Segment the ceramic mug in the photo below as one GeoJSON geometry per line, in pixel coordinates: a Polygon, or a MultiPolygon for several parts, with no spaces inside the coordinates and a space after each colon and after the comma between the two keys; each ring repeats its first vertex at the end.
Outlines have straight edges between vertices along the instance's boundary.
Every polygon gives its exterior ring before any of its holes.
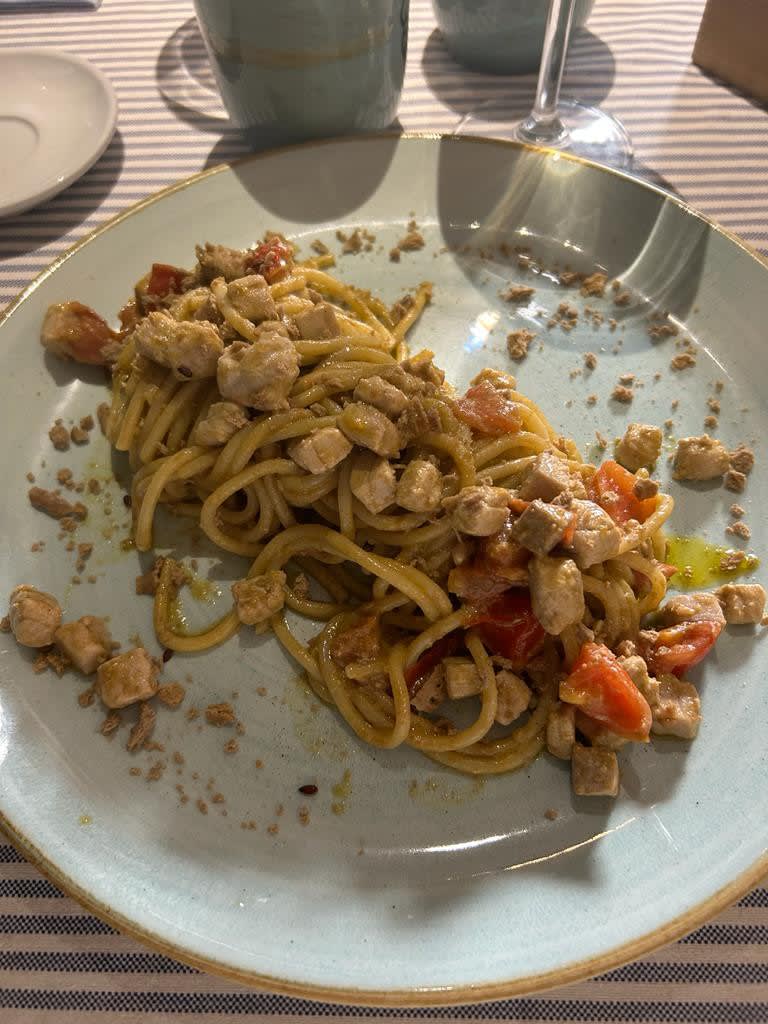
{"type": "Polygon", "coordinates": [[[194,0],[197,17],[225,107],[233,123],[241,129],[252,146],[258,148],[312,138],[383,130],[395,117],[403,82],[406,52],[409,0],[194,0]]]}
{"type": "MultiPolygon", "coordinates": [[[[545,23],[550,0],[432,0],[437,22],[449,50],[456,60],[472,69],[503,74],[530,72],[538,69],[542,52],[545,23]]],[[[582,27],[586,23],[595,0],[575,0],[572,28],[582,27]]]]}

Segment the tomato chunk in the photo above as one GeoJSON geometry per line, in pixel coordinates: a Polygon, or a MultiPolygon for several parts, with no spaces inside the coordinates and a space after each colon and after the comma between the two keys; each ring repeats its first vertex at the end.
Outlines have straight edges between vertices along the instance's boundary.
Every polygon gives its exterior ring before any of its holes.
{"type": "Polygon", "coordinates": [[[613,732],[630,740],[648,741],[652,719],[650,706],[615,656],[605,645],[587,642],[582,647],[570,674],[560,685],[560,699],[577,706],[590,718],[604,725],[613,732]]]}
{"type": "Polygon", "coordinates": [[[589,491],[590,498],[602,507],[619,524],[623,524],[632,519],[642,523],[656,510],[658,498],[638,499],[634,494],[633,489],[637,478],[614,460],[607,460],[598,469],[591,481],[589,491]]]}
{"type": "Polygon", "coordinates": [[[458,417],[478,433],[490,436],[500,436],[521,431],[522,419],[518,404],[512,401],[502,392],[496,389],[490,381],[484,380],[469,389],[464,396],[456,400],[454,407],[458,417]]]}
{"type": "Polygon", "coordinates": [[[707,655],[714,645],[722,629],[722,622],[701,619],[689,621],[666,628],[658,632],[648,652],[647,659],[650,668],[656,674],[673,674],[680,677],[690,668],[696,665],[707,655]]]}
{"type": "Polygon", "coordinates": [[[147,294],[154,297],[163,298],[172,293],[180,293],[182,288],[182,281],[189,274],[185,269],[162,263],[153,263],[147,284],[147,294]]]}
{"type": "Polygon", "coordinates": [[[463,633],[459,630],[455,630],[437,641],[415,662],[405,669],[404,676],[409,692],[413,694],[416,683],[424,677],[446,658],[451,656],[459,648],[463,641],[463,633]]]}
{"type": "Polygon", "coordinates": [[[497,597],[484,608],[478,609],[468,624],[473,626],[483,642],[494,653],[509,659],[515,668],[522,669],[540,649],[547,634],[532,611],[530,596],[528,590],[516,590],[497,597]]]}
{"type": "Polygon", "coordinates": [[[293,248],[277,236],[273,236],[263,243],[251,250],[246,260],[247,266],[250,272],[262,275],[269,285],[289,275],[293,267],[293,248]]]}

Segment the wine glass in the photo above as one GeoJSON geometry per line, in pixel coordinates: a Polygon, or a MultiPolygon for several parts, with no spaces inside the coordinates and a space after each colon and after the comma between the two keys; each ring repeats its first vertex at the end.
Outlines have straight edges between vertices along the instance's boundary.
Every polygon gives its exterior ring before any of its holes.
{"type": "MultiPolygon", "coordinates": [[[[631,141],[621,121],[596,107],[576,100],[560,98],[560,88],[566,57],[575,0],[550,0],[547,18],[535,100],[530,114],[512,128],[511,135],[522,142],[564,150],[591,160],[623,169],[631,167],[633,154],[631,141]]],[[[482,114],[498,113],[498,101],[491,100],[462,119],[453,134],[488,133],[489,119],[482,114]]],[[[495,134],[500,133],[497,127],[490,130],[495,134]]]]}

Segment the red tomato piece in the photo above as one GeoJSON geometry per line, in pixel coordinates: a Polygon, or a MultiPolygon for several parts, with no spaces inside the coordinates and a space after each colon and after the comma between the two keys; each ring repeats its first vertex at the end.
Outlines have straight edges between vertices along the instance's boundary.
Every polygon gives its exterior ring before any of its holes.
{"type": "Polygon", "coordinates": [[[608,460],[600,466],[592,479],[589,489],[589,497],[602,507],[618,524],[624,524],[631,518],[642,523],[656,510],[658,498],[639,499],[632,493],[637,478],[613,460],[608,460]]]}
{"type": "Polygon", "coordinates": [[[246,260],[246,264],[250,272],[262,275],[269,285],[287,276],[293,268],[293,249],[275,235],[267,241],[254,248],[249,254],[246,260]]]}
{"type": "Polygon", "coordinates": [[[649,668],[656,674],[670,673],[680,677],[688,669],[696,665],[707,655],[714,645],[722,629],[722,623],[711,620],[691,620],[659,631],[648,654],[649,668]]]}
{"type": "Polygon", "coordinates": [[[500,595],[484,608],[476,611],[469,624],[473,626],[483,642],[494,653],[509,659],[517,669],[522,669],[540,649],[546,636],[545,631],[533,613],[529,591],[517,589],[500,595]]]}
{"type": "Polygon", "coordinates": [[[463,634],[459,629],[448,634],[437,641],[415,662],[405,669],[404,676],[409,692],[413,694],[416,683],[424,677],[446,658],[451,656],[460,646],[463,641],[463,634]]]}
{"type": "Polygon", "coordinates": [[[560,685],[560,699],[579,707],[584,714],[605,726],[613,732],[630,740],[648,741],[652,719],[650,706],[615,656],[605,645],[587,642],[582,647],[570,674],[560,685]]]}
{"type": "Polygon", "coordinates": [[[153,263],[147,286],[147,294],[154,297],[163,298],[172,293],[180,294],[183,280],[188,274],[187,270],[163,263],[153,263]]]}
{"type": "Polygon", "coordinates": [[[465,395],[455,401],[454,406],[457,416],[478,433],[490,436],[500,436],[521,431],[522,419],[517,403],[513,402],[502,392],[498,390],[488,380],[484,380],[470,388],[465,395]]]}

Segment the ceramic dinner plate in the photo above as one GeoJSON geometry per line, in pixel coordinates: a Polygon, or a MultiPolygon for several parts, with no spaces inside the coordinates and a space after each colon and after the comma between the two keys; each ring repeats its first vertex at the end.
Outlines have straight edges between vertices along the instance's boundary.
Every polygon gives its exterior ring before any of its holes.
{"type": "Polygon", "coordinates": [[[27,48],[0,48],[0,217],[19,213],[50,198],[70,185],[94,164],[104,151],[113,135],[117,116],[117,103],[111,84],[97,68],[82,58],[56,50],[27,48]]]}
{"type": "MultiPolygon", "coordinates": [[[[457,1002],[526,992],[595,973],[670,941],[736,899],[768,869],[765,638],[759,629],[728,629],[695,678],[701,689],[704,720],[696,742],[659,740],[621,752],[622,788],[618,800],[574,798],[565,764],[544,756],[519,773],[473,781],[406,750],[378,751],[360,744],[333,712],[313,702],[277,642],[245,633],[200,657],[176,654],[163,673],[188,689],[183,707],[158,715],[157,750],[128,755],[124,725],[110,741],[99,733],[103,710],[77,704],[84,681],[32,671],[30,656],[0,636],[0,810],[6,831],[34,863],[97,914],[174,957],[268,988],[341,1001],[397,1004],[457,1002]],[[231,700],[244,731],[213,727],[191,710],[231,700]]],[[[103,376],[45,358],[36,340],[47,304],[76,297],[112,318],[152,260],[191,265],[195,243],[208,240],[244,247],[272,228],[299,240],[305,254],[317,237],[339,252],[335,231],[366,227],[376,238],[371,251],[339,257],[336,273],[393,301],[422,279],[434,282],[434,300],[413,334],[412,345],[430,348],[459,388],[486,364],[513,372],[558,428],[596,461],[595,430],[612,439],[631,421],[670,422],[668,437],[701,433],[716,380],[721,382],[718,434],[727,444],[754,443],[758,461],[741,501],[756,553],[765,552],[765,467],[768,270],[752,252],[665,193],[616,173],[563,156],[486,139],[357,138],[277,151],[195,177],[126,212],[74,249],[32,284],[0,323],[1,394],[7,427],[0,458],[2,534],[0,593],[24,580],[59,595],[67,616],[107,614],[116,638],[127,645],[138,635],[156,654],[149,598],[134,595],[134,577],[149,560],[124,547],[128,519],[104,438],[61,454],[47,440],[54,418],[77,422],[107,396],[103,376]],[[50,487],[64,467],[101,483],[100,494],[82,493],[89,517],[75,539],[95,544],[82,573],[51,520],[29,509],[25,474],[50,487]],[[627,305],[582,297],[558,283],[557,269],[604,267],[632,297],[627,305]],[[658,307],[695,343],[696,366],[674,373],[675,337],[650,338],[648,316],[658,307]],[[526,278],[537,288],[528,305],[511,306],[498,298],[500,287],[523,276],[513,247],[528,247],[546,272],[526,278]],[[539,335],[524,362],[511,364],[504,338],[516,326],[530,326],[539,335]],[[426,245],[393,263],[387,256],[413,216],[426,245]],[[580,310],[574,330],[545,327],[550,314],[565,300],[580,310]],[[622,373],[635,373],[633,404],[611,401],[610,393],[622,373]],[[597,369],[584,373],[585,352],[597,353],[597,369]]],[[[677,500],[672,529],[723,543],[734,495],[715,484],[678,486],[661,459],[660,478],[677,500]]],[[[210,552],[186,520],[162,524],[157,547],[200,560],[198,572],[218,582],[221,604],[245,566],[210,552]]],[[[185,607],[193,624],[216,614],[208,592],[185,607]]]]}

